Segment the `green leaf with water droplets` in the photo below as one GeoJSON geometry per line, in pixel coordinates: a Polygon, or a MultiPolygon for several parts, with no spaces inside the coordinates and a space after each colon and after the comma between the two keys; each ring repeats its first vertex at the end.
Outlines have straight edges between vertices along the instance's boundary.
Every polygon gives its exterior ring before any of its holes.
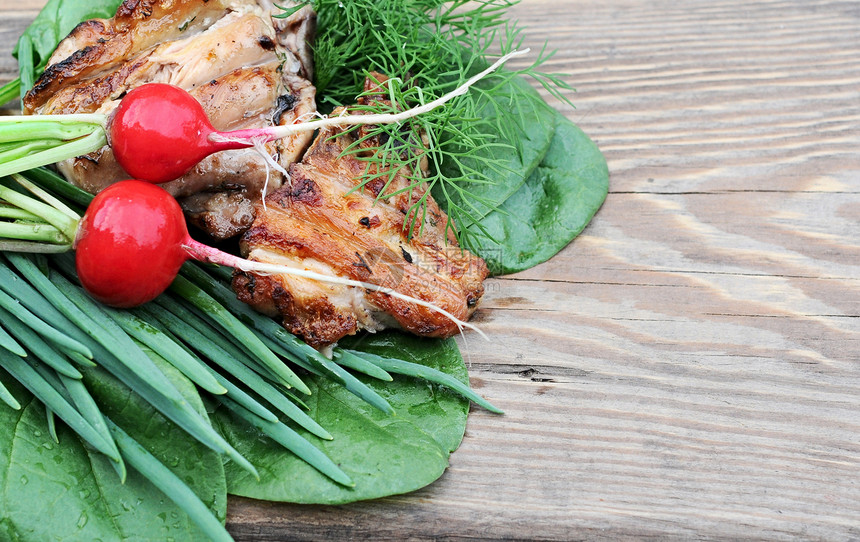
{"type": "MultiPolygon", "coordinates": [[[[61,540],[65,541],[122,540],[207,540],[196,524],[140,473],[129,468],[126,484],[122,484],[107,458],[82,444],[79,438],[63,424],[57,424],[59,444],[50,439],[43,406],[4,372],[0,379],[22,405],[19,411],[0,406],[0,488],[0,540],[30,541],[61,540]]],[[[99,370],[87,370],[84,381],[92,385],[93,392],[102,408],[196,492],[222,523],[226,516],[226,488],[220,456],[199,444],[108,374],[99,370]]],[[[178,386],[197,409],[204,408],[192,385],[178,381],[178,386]]],[[[176,382],[176,374],[168,374],[176,382]]]]}
{"type": "MultiPolygon", "coordinates": [[[[443,387],[413,378],[394,376],[394,382],[385,382],[369,377],[359,376],[364,382],[387,400],[397,412],[392,416],[371,406],[346,390],[341,384],[325,378],[307,377],[313,393],[306,399],[311,415],[335,437],[329,441],[319,439],[293,426],[341,467],[356,484],[350,488],[334,483],[292,454],[226,412],[216,411],[213,420],[228,440],[264,474],[259,482],[231,464],[226,465],[229,493],[259,499],[304,503],[336,504],[409,492],[430,484],[442,474],[447,466],[449,454],[458,447],[463,437],[469,405],[467,401],[443,387]]],[[[384,332],[343,341],[349,348],[428,365],[468,383],[467,370],[454,340],[424,339],[395,332],[384,332]]]]}

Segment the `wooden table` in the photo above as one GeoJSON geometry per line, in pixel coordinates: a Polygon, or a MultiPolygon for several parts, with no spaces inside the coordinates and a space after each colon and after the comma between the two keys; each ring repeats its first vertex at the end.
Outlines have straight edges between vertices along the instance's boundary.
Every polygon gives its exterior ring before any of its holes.
{"type": "MultiPolygon", "coordinates": [[[[558,53],[549,64],[577,88],[574,109],[562,108],[604,150],[612,176],[608,200],[584,234],[550,262],[518,275],[491,279],[477,321],[492,338],[491,345],[472,339],[466,346],[473,386],[507,412],[499,417],[476,408],[469,420],[465,441],[440,481],[415,494],[338,507],[295,506],[231,499],[227,526],[238,541],[310,539],[512,540],[749,538],[850,540],[860,537],[860,38],[860,8],[856,0],[746,1],[527,0],[511,11],[527,29],[527,44],[538,48],[545,39],[558,53]]],[[[15,71],[8,50],[44,0],[0,1],[0,76],[5,82],[15,71]]]]}

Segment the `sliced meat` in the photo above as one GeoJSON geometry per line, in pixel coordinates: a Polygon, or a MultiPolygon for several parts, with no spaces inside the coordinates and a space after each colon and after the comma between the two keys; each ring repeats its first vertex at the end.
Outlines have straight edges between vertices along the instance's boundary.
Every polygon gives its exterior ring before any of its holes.
{"type": "MultiPolygon", "coordinates": [[[[366,170],[366,158],[380,142],[368,136],[368,127],[345,133],[337,129],[322,129],[301,162],[290,167],[291,181],[267,197],[265,209],[260,209],[250,229],[241,237],[241,251],[246,258],[350,278],[387,287],[406,295],[428,301],[464,320],[471,315],[483,293],[483,281],[489,273],[483,260],[458,247],[453,236],[446,234],[447,217],[426,191],[421,167],[403,168],[395,172],[383,169],[366,170]],[[409,234],[413,206],[426,196],[428,213],[416,224],[411,240],[409,234]],[[382,199],[376,198],[387,183],[386,195],[413,184],[413,189],[382,199]],[[364,152],[344,154],[344,150],[357,142],[364,152]],[[355,190],[363,175],[372,178],[362,189],[355,190]]],[[[236,272],[232,284],[239,298],[266,314],[280,317],[285,327],[316,347],[323,347],[362,329],[373,330],[395,326],[423,336],[446,337],[458,332],[455,324],[438,312],[373,291],[290,276],[236,272]]]]}
{"type": "MultiPolygon", "coordinates": [[[[23,101],[28,112],[46,114],[85,112],[111,113],[128,90],[149,82],[170,83],[190,91],[200,101],[216,130],[231,130],[292,123],[315,114],[315,89],[303,75],[312,72],[295,55],[304,53],[299,40],[308,39],[315,20],[314,12],[306,7],[289,17],[290,25],[271,17],[272,9],[281,10],[266,1],[236,0],[125,0],[114,18],[83,22],[61,43],[44,74],[23,101]]],[[[220,152],[206,159],[181,178],[162,186],[179,199],[191,221],[218,240],[229,238],[247,229],[262,193],[280,187],[284,179],[254,148],[220,152]]],[[[58,164],[60,170],[71,182],[94,194],[112,183],[128,177],[107,146],[97,152],[58,164]]],[[[300,134],[265,145],[265,152],[284,169],[299,158],[311,140],[311,134],[300,134]]]]}

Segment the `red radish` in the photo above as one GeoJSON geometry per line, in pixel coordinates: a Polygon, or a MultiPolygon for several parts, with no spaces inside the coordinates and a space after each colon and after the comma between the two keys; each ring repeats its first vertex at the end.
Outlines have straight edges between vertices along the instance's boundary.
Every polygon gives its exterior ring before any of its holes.
{"type": "Polygon", "coordinates": [[[161,187],[139,180],[125,180],[112,185],[102,191],[93,199],[79,225],[75,243],[77,272],[82,285],[94,298],[108,305],[126,308],[142,304],[155,298],[169,286],[186,260],[191,259],[227,266],[242,270],[270,274],[289,274],[331,283],[360,287],[385,293],[393,297],[434,310],[446,316],[459,326],[477,330],[474,326],[460,320],[448,312],[426,301],[414,298],[378,285],[335,276],[329,276],[306,270],[246,260],[199,243],[189,236],[181,208],[174,198],[161,187]]]}
{"type": "Polygon", "coordinates": [[[128,180],[111,185],[94,198],[79,225],[75,243],[77,272],[82,285],[96,299],[108,305],[127,308],[142,304],[156,297],[170,285],[187,256],[182,246],[188,235],[182,210],[176,200],[160,187],[142,181],[128,180]]]}
{"type": "Polygon", "coordinates": [[[170,84],[152,83],[132,89],[121,101],[109,123],[109,142],[120,165],[133,177],[156,183],[162,183],[179,178],[205,157],[217,151],[245,147],[250,145],[233,142],[213,142],[208,137],[215,132],[199,102],[184,90],[170,84]]]}
{"type": "Polygon", "coordinates": [[[294,124],[228,132],[220,132],[214,129],[200,104],[187,92],[175,86],[159,83],[145,84],[128,92],[108,122],[108,141],[119,164],[133,177],[155,183],[163,183],[179,178],[209,154],[224,150],[252,147],[255,143],[276,140],[296,133],[316,130],[323,127],[357,125],[398,123],[436,108],[450,100],[467,92],[471,85],[495,70],[510,58],[527,53],[529,49],[509,53],[453,91],[433,101],[415,108],[393,114],[345,115],[294,124]]]}

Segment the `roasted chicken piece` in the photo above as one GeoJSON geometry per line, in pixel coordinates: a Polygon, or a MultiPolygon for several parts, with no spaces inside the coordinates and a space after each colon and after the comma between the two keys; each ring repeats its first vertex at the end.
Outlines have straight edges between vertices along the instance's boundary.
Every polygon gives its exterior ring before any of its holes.
{"type": "MultiPolygon", "coordinates": [[[[372,165],[371,181],[355,191],[368,163],[359,158],[374,153],[380,142],[364,128],[352,130],[322,129],[300,163],[290,166],[290,181],[266,198],[266,206],[259,209],[253,225],[243,234],[240,245],[243,255],[251,260],[280,264],[380,285],[434,304],[465,321],[473,313],[483,293],[483,281],[489,274],[484,260],[458,247],[455,238],[447,233],[447,218],[421,183],[410,191],[379,199],[390,171],[372,165]],[[428,202],[423,228],[415,227],[413,237],[409,239],[410,207],[426,195],[428,202]],[[363,153],[344,154],[344,150],[358,141],[363,153]]],[[[363,288],[335,285],[282,274],[268,275],[236,271],[232,285],[239,298],[264,313],[282,318],[284,327],[319,349],[362,329],[377,330],[387,327],[398,327],[422,336],[449,337],[458,331],[454,322],[432,309],[363,288]]],[[[411,184],[409,169],[399,170],[385,192],[390,195],[411,184]]],[[[373,77],[380,82],[385,79],[377,74],[373,77]]],[[[363,100],[379,99],[371,95],[363,100]]]]}
{"type": "MultiPolygon", "coordinates": [[[[231,130],[292,123],[315,114],[315,90],[308,79],[312,73],[310,45],[315,26],[315,13],[307,6],[285,19],[272,19],[273,10],[281,11],[266,0],[124,0],[113,18],[88,20],[72,30],[49,60],[46,71],[24,99],[25,112],[45,114],[96,112],[111,114],[126,91],[148,82],[170,83],[190,91],[201,102],[216,130],[231,130]]],[[[255,206],[265,189],[275,190],[284,180],[254,148],[221,152],[204,160],[182,178],[162,185],[181,202],[191,221],[219,240],[242,232],[252,223],[255,206]]],[[[128,177],[107,146],[97,152],[60,163],[59,168],[71,182],[95,194],[108,185],[128,177]]],[[[265,151],[285,169],[299,158],[313,137],[308,133],[265,144],[265,151]]],[[[288,8],[293,2],[278,3],[288,8]]]]}

